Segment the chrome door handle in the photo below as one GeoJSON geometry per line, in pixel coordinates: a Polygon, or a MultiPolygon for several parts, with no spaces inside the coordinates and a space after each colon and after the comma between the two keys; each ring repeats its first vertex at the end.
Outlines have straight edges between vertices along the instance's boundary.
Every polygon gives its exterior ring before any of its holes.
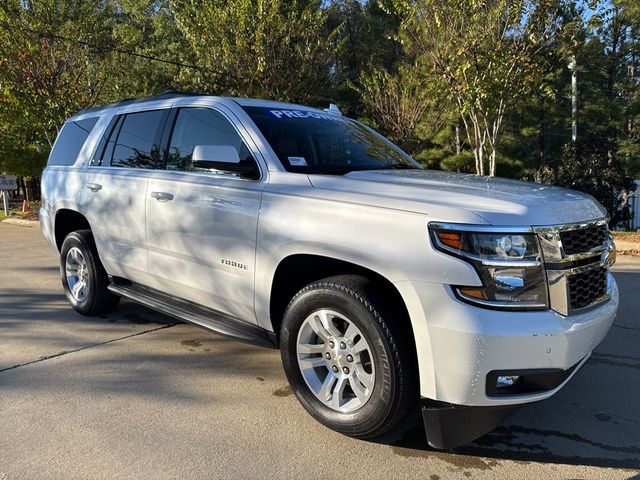
{"type": "Polygon", "coordinates": [[[159,201],[164,202],[168,201],[173,200],[174,196],[170,193],[164,192],[151,192],[151,197],[154,198],[159,201]]]}
{"type": "Polygon", "coordinates": [[[102,189],[102,185],[95,183],[89,183],[85,186],[87,186],[87,188],[94,192],[96,192],[102,189]]]}

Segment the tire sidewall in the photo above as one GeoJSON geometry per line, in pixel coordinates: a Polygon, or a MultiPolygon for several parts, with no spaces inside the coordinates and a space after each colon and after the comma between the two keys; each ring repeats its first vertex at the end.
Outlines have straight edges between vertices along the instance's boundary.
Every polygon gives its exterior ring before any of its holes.
{"type": "Polygon", "coordinates": [[[332,429],[355,436],[366,436],[368,432],[377,429],[389,416],[393,410],[396,393],[396,374],[391,362],[392,352],[379,325],[371,311],[361,302],[347,293],[335,288],[320,287],[311,289],[297,296],[288,307],[283,320],[280,339],[283,364],[290,384],[298,399],[314,418],[332,429]],[[300,371],[297,361],[297,336],[303,322],[313,312],[322,309],[329,309],[343,315],[355,324],[364,335],[370,347],[375,367],[375,384],[370,398],[362,407],[352,412],[343,413],[333,410],[322,403],[308,387],[300,371]]]}
{"type": "Polygon", "coordinates": [[[61,248],[60,261],[60,269],[62,282],[65,295],[72,307],[77,311],[81,313],[85,313],[90,312],[95,301],[96,290],[98,282],[94,254],[94,247],[81,235],[77,232],[73,232],[66,237],[61,248]],[[66,260],[68,252],[74,247],[78,248],[84,256],[87,267],[89,285],[87,298],[82,302],[77,301],[71,292],[67,279],[66,272],[66,260]]]}

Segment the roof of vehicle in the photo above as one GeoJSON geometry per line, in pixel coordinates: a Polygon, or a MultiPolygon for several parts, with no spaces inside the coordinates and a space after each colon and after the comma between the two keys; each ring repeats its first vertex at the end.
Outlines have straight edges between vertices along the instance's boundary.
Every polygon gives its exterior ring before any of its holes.
{"type": "Polygon", "coordinates": [[[173,98],[179,98],[189,96],[195,96],[195,94],[173,91],[167,91],[158,95],[138,98],[130,98],[104,105],[86,108],[79,111],[76,115],[92,112],[102,111],[111,108],[135,104],[150,102],[160,100],[165,100],[173,98]]]}
{"type": "Polygon", "coordinates": [[[256,99],[246,98],[228,97],[224,97],[230,100],[234,101],[243,107],[254,107],[277,108],[289,108],[294,107],[298,109],[311,110],[321,110],[319,109],[303,105],[296,104],[284,102],[256,99]]]}
{"type": "Polygon", "coordinates": [[[92,112],[99,112],[113,108],[131,105],[148,103],[160,100],[167,100],[176,98],[195,97],[224,98],[235,102],[244,107],[287,108],[293,108],[307,110],[319,110],[312,107],[290,103],[267,100],[245,98],[227,97],[223,97],[194,93],[171,91],[167,91],[155,96],[136,98],[131,98],[100,106],[92,107],[80,111],[73,117],[92,112]]]}

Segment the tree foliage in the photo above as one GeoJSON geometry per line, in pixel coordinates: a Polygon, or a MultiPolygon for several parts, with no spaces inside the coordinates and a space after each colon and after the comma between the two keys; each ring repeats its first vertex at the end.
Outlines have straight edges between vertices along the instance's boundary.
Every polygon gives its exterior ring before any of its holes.
{"type": "Polygon", "coordinates": [[[229,2],[225,0],[209,1],[175,0],[172,4],[177,25],[187,41],[195,63],[201,68],[195,71],[183,71],[180,82],[191,89],[221,94],[298,101],[315,102],[327,90],[334,52],[339,46],[335,32],[327,28],[328,12],[321,7],[321,0],[240,0],[229,2]]]}
{"type": "Polygon", "coordinates": [[[123,98],[150,96],[166,90],[177,89],[182,87],[176,79],[184,67],[166,62],[151,60],[155,58],[162,60],[182,60],[183,55],[187,50],[186,41],[178,29],[169,0],[110,0],[112,12],[110,36],[100,39],[104,50],[109,53],[100,67],[109,74],[109,82],[105,85],[101,101],[116,101],[123,98]]]}
{"type": "Polygon", "coordinates": [[[627,174],[620,164],[620,159],[615,156],[614,146],[600,141],[592,137],[578,143],[570,143],[565,146],[562,159],[554,177],[547,178],[557,184],[569,188],[586,192],[597,198],[606,209],[613,225],[623,224],[629,220],[630,216],[629,205],[621,200],[620,193],[633,190],[634,186],[633,177],[627,174]]]}
{"type": "Polygon", "coordinates": [[[33,0],[5,0],[0,3],[0,172],[37,178],[63,120],[83,108],[126,98],[156,94],[169,89],[300,102],[316,106],[338,103],[342,110],[382,131],[429,168],[520,178],[561,184],[594,193],[617,220],[623,220],[630,176],[640,176],[640,5],[633,0],[287,0],[33,0]],[[569,58],[576,58],[578,85],[577,143],[571,140],[571,76],[569,58]]]}
{"type": "Polygon", "coordinates": [[[431,134],[435,134],[443,125],[446,118],[446,106],[429,88],[425,88],[426,83],[420,77],[420,71],[410,65],[401,65],[395,75],[381,68],[362,73],[359,79],[359,85],[354,87],[359,93],[363,102],[372,115],[377,126],[402,147],[411,150],[416,136],[416,130],[420,122],[424,120],[425,116],[429,115],[429,125],[432,129],[431,134]]]}
{"type": "Polygon", "coordinates": [[[544,10],[544,1],[533,4],[524,0],[452,0],[448,1],[430,0],[417,1],[397,0],[394,6],[402,15],[401,37],[407,49],[443,86],[454,102],[465,129],[467,140],[473,151],[477,173],[495,175],[497,152],[506,113],[514,99],[530,93],[540,86],[539,71],[535,55],[548,39],[556,24],[553,13],[544,10]]]}
{"type": "Polygon", "coordinates": [[[53,35],[100,37],[108,18],[101,1],[73,2],[59,2],[44,0],[33,0],[26,2],[18,0],[9,0],[0,10],[0,19],[7,28],[0,29],[0,80],[14,109],[17,105],[22,107],[26,120],[48,145],[52,145],[59,128],[67,117],[76,112],[78,108],[93,104],[99,96],[105,80],[105,72],[95,66],[93,59],[96,54],[91,48],[81,44],[62,41],[53,35]],[[56,32],[48,36],[36,32],[56,32]]]}

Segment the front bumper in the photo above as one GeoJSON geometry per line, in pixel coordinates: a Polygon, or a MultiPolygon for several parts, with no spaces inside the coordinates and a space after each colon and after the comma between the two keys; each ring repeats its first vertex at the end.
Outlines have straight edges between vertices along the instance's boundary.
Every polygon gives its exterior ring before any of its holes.
{"type": "MultiPolygon", "coordinates": [[[[428,442],[433,448],[446,449],[454,448],[474,440],[495,428],[504,419],[520,408],[520,404],[510,404],[491,406],[464,406],[435,401],[428,399],[422,399],[422,414],[428,442]]],[[[567,370],[553,369],[541,369],[510,371],[510,374],[522,375],[521,380],[529,379],[518,387],[513,386],[513,390],[552,390],[558,388],[586,363],[588,357],[586,357],[567,370]]],[[[487,383],[487,392],[489,396],[498,394],[495,388],[490,388],[491,383],[487,383]]],[[[486,378],[491,382],[495,382],[497,372],[492,372],[486,378]]]]}
{"type": "Polygon", "coordinates": [[[510,405],[486,407],[472,407],[435,402],[424,398],[422,404],[422,416],[429,445],[438,449],[452,449],[472,441],[497,427],[500,422],[519,409],[519,405],[510,405]]]}
{"type": "Polygon", "coordinates": [[[522,312],[490,310],[472,306],[458,300],[447,285],[424,282],[400,282],[396,285],[405,299],[413,325],[420,375],[421,397],[453,405],[486,407],[522,404],[548,398],[565,385],[603,339],[614,321],[619,301],[617,286],[610,273],[611,300],[579,314],[564,316],[551,310],[522,312]],[[573,371],[554,388],[512,395],[488,395],[487,379],[494,371],[544,370],[565,371],[573,367],[573,371]]]}
{"type": "Polygon", "coordinates": [[[443,449],[454,448],[471,441],[492,430],[507,416],[524,404],[548,398],[564,386],[587,361],[595,347],[602,341],[615,319],[619,301],[618,287],[609,272],[611,299],[593,308],[571,316],[563,316],[551,310],[523,312],[489,310],[469,305],[458,300],[448,286],[425,282],[400,282],[396,285],[406,302],[412,323],[418,357],[423,419],[429,444],[433,447],[443,449]],[[495,387],[497,375],[521,375],[529,380],[523,388],[498,392],[495,387]]]}

